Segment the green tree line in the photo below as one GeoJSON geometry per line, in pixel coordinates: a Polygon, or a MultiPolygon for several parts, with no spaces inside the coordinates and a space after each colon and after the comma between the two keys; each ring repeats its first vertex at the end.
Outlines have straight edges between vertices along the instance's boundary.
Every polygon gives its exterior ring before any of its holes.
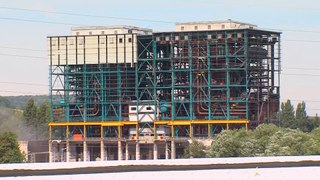
{"type": "Polygon", "coordinates": [[[298,129],[281,128],[273,124],[263,124],[258,126],[255,130],[235,129],[237,130],[225,130],[213,138],[211,145],[207,147],[202,143],[198,141],[193,141],[185,150],[184,156],[187,158],[222,157],[243,157],[266,156],[278,156],[301,155],[320,155],[320,128],[316,128],[311,132],[304,132],[298,129]]]}
{"type": "Polygon", "coordinates": [[[280,126],[285,128],[298,129],[302,130],[304,132],[310,132],[314,129],[320,126],[320,121],[318,116],[316,113],[316,116],[312,118],[307,116],[306,107],[306,106],[305,102],[299,103],[297,104],[296,111],[290,101],[291,100],[287,100],[285,103],[281,103],[281,110],[279,116],[279,118],[280,126]]]}
{"type": "Polygon", "coordinates": [[[43,103],[39,106],[36,105],[34,100],[32,99],[33,98],[29,99],[23,112],[23,119],[26,126],[33,131],[33,139],[36,140],[43,140],[48,139],[48,125],[50,118],[50,107],[48,102],[43,103]]]}
{"type": "Polygon", "coordinates": [[[290,99],[281,104],[281,109],[278,116],[279,120],[279,124],[264,124],[260,125],[255,129],[246,131],[245,129],[225,130],[213,138],[212,145],[207,147],[199,141],[194,141],[185,149],[184,156],[187,158],[194,157],[192,158],[215,157],[239,157],[262,156],[298,155],[316,155],[320,154],[320,121],[318,115],[314,117],[308,117],[306,110],[306,106],[305,102],[298,103],[296,109],[292,105],[290,99]]]}

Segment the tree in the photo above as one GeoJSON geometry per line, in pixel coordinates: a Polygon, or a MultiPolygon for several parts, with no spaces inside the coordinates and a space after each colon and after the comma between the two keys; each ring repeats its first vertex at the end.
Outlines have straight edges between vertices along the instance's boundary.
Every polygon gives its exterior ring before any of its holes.
{"type": "Polygon", "coordinates": [[[9,100],[5,97],[0,96],[0,107],[4,107],[11,108],[11,104],[9,100]]]}
{"type": "Polygon", "coordinates": [[[314,118],[309,117],[308,119],[311,127],[309,130],[310,131],[311,131],[319,127],[320,125],[320,120],[318,116],[318,114],[316,114],[314,118]]]}
{"type": "Polygon", "coordinates": [[[0,134],[0,163],[14,163],[21,162],[25,159],[24,158],[19,148],[18,141],[17,143],[17,138],[15,134],[10,132],[3,132],[1,133],[0,134]]]}
{"type": "Polygon", "coordinates": [[[48,138],[48,125],[50,118],[50,107],[48,102],[44,102],[46,103],[42,103],[38,109],[37,116],[37,123],[35,124],[35,128],[37,132],[37,139],[44,139],[48,138]]]}
{"type": "Polygon", "coordinates": [[[273,124],[261,124],[253,131],[251,135],[253,139],[257,140],[256,141],[255,148],[255,152],[254,156],[263,156],[269,143],[271,138],[274,134],[280,130],[280,128],[273,124]]]}
{"type": "Polygon", "coordinates": [[[307,151],[308,147],[304,147],[305,144],[310,140],[310,136],[308,134],[296,129],[283,128],[277,132],[271,137],[266,149],[265,154],[265,155],[269,156],[273,156],[294,155],[303,155],[307,154],[307,151]]]}
{"type": "Polygon", "coordinates": [[[318,118],[318,114],[316,114],[315,119],[314,119],[316,123],[319,123],[320,121],[319,116],[318,118]]]}
{"type": "Polygon", "coordinates": [[[238,130],[225,130],[223,131],[213,139],[211,146],[210,155],[212,157],[232,157],[247,156],[249,153],[250,149],[241,149],[247,147],[251,147],[252,143],[252,141],[248,141],[248,135],[249,133],[244,129],[240,129],[238,130]]]}
{"type": "Polygon", "coordinates": [[[297,127],[298,128],[303,131],[306,132],[310,132],[313,128],[311,123],[309,123],[307,114],[305,109],[306,107],[305,102],[301,102],[303,103],[298,103],[296,110],[296,119],[295,117],[296,121],[297,127]]]}
{"type": "Polygon", "coordinates": [[[202,143],[198,141],[195,141],[195,140],[187,146],[184,151],[184,157],[187,158],[205,158],[206,156],[206,151],[207,147],[202,143]]]}
{"type": "Polygon", "coordinates": [[[41,107],[36,106],[34,101],[32,98],[28,100],[27,104],[23,113],[25,123],[29,129],[32,133],[31,137],[35,139],[39,139],[43,140],[48,138],[48,124],[50,117],[50,107],[48,102],[43,103],[39,106],[41,107]]]}
{"type": "Polygon", "coordinates": [[[281,103],[280,120],[280,126],[286,128],[297,128],[297,125],[295,121],[295,115],[294,108],[291,104],[290,100],[286,100],[288,101],[284,103],[281,103]]]}
{"type": "Polygon", "coordinates": [[[38,110],[37,106],[36,106],[34,101],[33,98],[30,98],[27,102],[27,104],[24,110],[23,114],[24,120],[26,124],[26,125],[30,126],[35,127],[37,123],[36,120],[37,122],[37,114],[38,110]]]}

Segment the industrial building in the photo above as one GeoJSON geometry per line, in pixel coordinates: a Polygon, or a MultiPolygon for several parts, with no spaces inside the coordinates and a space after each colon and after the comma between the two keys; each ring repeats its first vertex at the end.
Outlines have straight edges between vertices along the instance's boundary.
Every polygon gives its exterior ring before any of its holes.
{"type": "Polygon", "coordinates": [[[279,110],[280,66],[280,33],[261,29],[254,25],[230,20],[220,21],[177,23],[175,31],[165,32],[154,32],[150,29],[127,26],[110,26],[78,27],[72,29],[72,35],[66,36],[51,36],[47,38],[50,69],[51,120],[49,124],[50,132],[49,148],[50,154],[50,162],[64,161],[68,162],[75,161],[161,159],[173,159],[182,157],[184,149],[193,139],[209,139],[224,129],[254,126],[260,123],[272,121],[279,110]]]}

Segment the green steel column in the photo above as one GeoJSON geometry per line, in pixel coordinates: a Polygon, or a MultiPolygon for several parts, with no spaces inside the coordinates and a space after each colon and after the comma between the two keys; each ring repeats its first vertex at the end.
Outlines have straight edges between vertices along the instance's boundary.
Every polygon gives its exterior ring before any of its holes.
{"type": "MultiPolygon", "coordinates": [[[[49,83],[50,88],[49,92],[50,96],[50,122],[54,121],[53,120],[53,108],[52,89],[53,89],[52,84],[52,72],[53,74],[52,69],[52,37],[50,37],[50,45],[49,49],[50,57],[50,61],[49,70],[50,68],[49,72],[50,70],[49,77],[49,83]]],[[[51,127],[50,128],[51,130],[51,127]]]]}
{"type": "Polygon", "coordinates": [[[103,74],[104,70],[104,68],[101,64],[100,67],[100,80],[101,82],[100,93],[102,101],[101,103],[102,109],[101,107],[102,111],[101,117],[102,119],[100,120],[105,121],[106,117],[105,116],[105,90],[104,92],[105,88],[105,84],[104,73],[103,74]]]}
{"type": "MultiPolygon", "coordinates": [[[[279,112],[281,107],[280,100],[281,96],[280,91],[281,93],[280,89],[281,85],[281,67],[282,69],[281,62],[281,38],[279,33],[278,38],[278,49],[277,47],[278,55],[278,80],[277,78],[278,83],[277,81],[278,87],[278,102],[279,100],[278,107],[278,112],[279,112]]],[[[279,123],[281,122],[280,115],[279,117],[279,123]]]]}
{"type": "Polygon", "coordinates": [[[248,82],[249,84],[249,79],[248,66],[249,62],[248,55],[248,42],[247,31],[244,31],[244,49],[245,63],[246,79],[246,92],[247,90],[246,97],[246,119],[249,119],[249,105],[248,100],[249,102],[249,98],[248,96],[250,92],[249,91],[248,82]]]}
{"type": "MultiPolygon", "coordinates": [[[[138,75],[139,67],[138,69],[139,64],[139,60],[137,56],[137,62],[135,66],[135,88],[136,104],[136,118],[137,122],[139,118],[138,115],[138,105],[140,100],[139,95],[140,91],[139,93],[139,80],[138,75]]],[[[136,126],[139,127],[139,125],[136,126]]],[[[138,136],[138,133],[137,134],[138,136]]]]}
{"type": "Polygon", "coordinates": [[[83,121],[86,122],[87,120],[87,76],[86,59],[86,53],[85,44],[86,44],[85,40],[85,36],[83,36],[83,52],[84,50],[83,55],[84,60],[83,69],[83,93],[84,99],[83,106],[84,110],[83,117],[83,121]]]}
{"type": "MultiPolygon", "coordinates": [[[[101,116],[101,121],[105,121],[105,107],[104,86],[104,72],[103,74],[104,68],[100,61],[101,61],[100,56],[100,36],[98,36],[98,60],[99,64],[100,78],[100,91],[101,103],[100,101],[101,105],[101,111],[102,109],[101,116]]],[[[107,57],[107,54],[106,55],[107,57]]]]}
{"type": "Polygon", "coordinates": [[[65,98],[66,114],[67,122],[71,121],[70,120],[70,107],[69,102],[70,104],[69,91],[69,68],[68,59],[68,55],[67,36],[65,39],[66,56],[66,64],[65,75],[64,82],[65,80],[64,89],[65,90],[64,93],[65,98]]]}
{"type": "Polygon", "coordinates": [[[189,114],[190,117],[188,118],[191,120],[193,120],[193,90],[192,92],[193,84],[193,76],[192,72],[193,74],[192,61],[192,47],[190,43],[190,40],[191,38],[189,33],[188,42],[189,58],[189,77],[190,75],[189,80],[190,101],[189,114]]]}
{"type": "Polygon", "coordinates": [[[156,91],[157,81],[156,77],[157,79],[157,74],[156,70],[157,70],[156,66],[157,56],[157,48],[156,39],[153,35],[153,40],[152,38],[153,44],[153,64],[152,62],[153,69],[152,67],[153,75],[153,103],[155,108],[154,113],[154,120],[157,120],[157,96],[156,91]]]}
{"type": "MultiPolygon", "coordinates": [[[[175,64],[174,59],[172,54],[170,59],[171,61],[171,76],[172,74],[171,81],[171,104],[172,102],[171,107],[171,119],[174,120],[176,119],[175,110],[175,102],[174,98],[175,82],[175,71],[174,66],[175,64]]],[[[173,46],[171,46],[171,55],[174,51],[173,46]]]]}
{"type": "Polygon", "coordinates": [[[207,66],[208,72],[207,71],[208,75],[208,94],[209,100],[208,105],[209,103],[208,108],[208,119],[211,120],[211,62],[210,55],[211,57],[210,52],[210,43],[208,37],[208,32],[206,33],[207,39],[207,64],[208,68],[207,66]]]}
{"type": "Polygon", "coordinates": [[[229,57],[228,48],[227,37],[227,33],[225,30],[225,50],[226,66],[226,80],[227,96],[227,101],[226,99],[227,107],[227,118],[229,121],[230,117],[230,80],[229,63],[229,57]]]}
{"type": "Polygon", "coordinates": [[[119,65],[118,52],[119,52],[118,49],[118,35],[116,35],[116,55],[117,71],[117,89],[118,105],[118,117],[117,117],[120,122],[122,118],[121,110],[122,111],[121,93],[121,70],[119,65]]]}

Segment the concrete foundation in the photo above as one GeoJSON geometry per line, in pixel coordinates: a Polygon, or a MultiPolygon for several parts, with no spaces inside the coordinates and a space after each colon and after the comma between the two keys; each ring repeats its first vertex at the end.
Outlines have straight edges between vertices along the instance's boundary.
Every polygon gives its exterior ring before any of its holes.
{"type": "Polygon", "coordinates": [[[176,153],[175,142],[173,139],[171,142],[171,159],[175,159],[176,157],[176,153]]]}
{"type": "Polygon", "coordinates": [[[118,141],[118,160],[123,160],[123,156],[122,147],[122,142],[120,141],[118,141]]]}
{"type": "Polygon", "coordinates": [[[184,142],[171,140],[172,141],[152,141],[154,142],[136,141],[138,140],[132,141],[131,140],[123,141],[115,140],[110,142],[105,140],[85,141],[66,141],[58,142],[60,143],[49,141],[49,162],[64,162],[89,161],[124,160],[132,160],[169,159],[181,158],[183,154],[183,148],[188,145],[188,141],[184,142]]]}
{"type": "Polygon", "coordinates": [[[136,160],[140,160],[140,145],[138,140],[136,143],[136,160]]]}
{"type": "Polygon", "coordinates": [[[101,140],[100,145],[100,160],[103,161],[105,160],[105,151],[104,142],[105,141],[101,140]]]}

